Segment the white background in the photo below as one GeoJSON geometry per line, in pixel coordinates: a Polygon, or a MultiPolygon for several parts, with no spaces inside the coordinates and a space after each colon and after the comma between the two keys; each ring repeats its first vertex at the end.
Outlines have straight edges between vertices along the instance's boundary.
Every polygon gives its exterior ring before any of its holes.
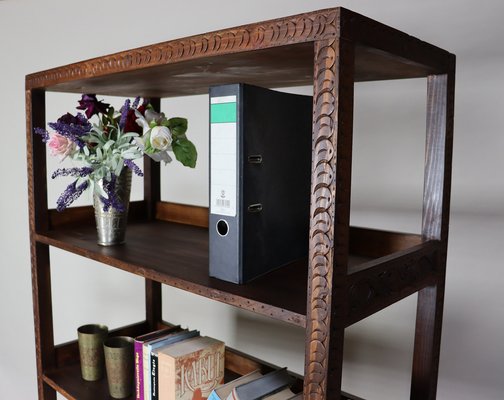
{"type": "MultiPolygon", "coordinates": [[[[0,2],[0,118],[2,124],[0,167],[1,178],[0,215],[0,319],[1,323],[0,382],[1,399],[36,399],[36,382],[28,230],[24,95],[24,76],[29,73],[122,50],[217,29],[340,5],[392,26],[457,54],[456,112],[451,225],[446,296],[438,394],[438,399],[500,399],[504,398],[504,332],[501,258],[504,235],[503,135],[502,128],[504,76],[502,43],[504,3],[498,0],[471,2],[467,0],[421,1],[392,0],[330,1],[192,1],[174,2],[155,0],[147,2],[89,0],[85,2],[4,0],[0,2]]],[[[352,224],[419,232],[424,137],[425,84],[422,80],[356,84],[352,224]]],[[[51,251],[52,265],[55,338],[57,343],[75,339],[77,326],[90,322],[106,323],[111,328],[143,319],[143,281],[138,277],[57,250],[51,251]]],[[[408,397],[416,297],[411,297],[347,330],[343,387],[348,391],[368,399],[404,399],[408,397]]],[[[204,333],[224,340],[227,344],[302,373],[304,331],[174,289],[164,288],[164,319],[199,329],[204,333]]],[[[190,123],[189,137],[197,144],[200,156],[196,170],[186,170],[174,164],[163,169],[163,199],[206,206],[208,201],[208,124],[207,95],[163,101],[163,109],[171,115],[188,116],[190,123]]],[[[67,111],[73,111],[77,95],[48,95],[47,120],[52,121],[67,111]]],[[[51,183],[49,200],[51,205],[66,182],[51,183]]],[[[143,196],[136,181],[135,198],[143,196]]],[[[299,88],[300,92],[310,92],[311,88],[299,88]]],[[[58,165],[52,159],[51,170],[58,165]]]]}

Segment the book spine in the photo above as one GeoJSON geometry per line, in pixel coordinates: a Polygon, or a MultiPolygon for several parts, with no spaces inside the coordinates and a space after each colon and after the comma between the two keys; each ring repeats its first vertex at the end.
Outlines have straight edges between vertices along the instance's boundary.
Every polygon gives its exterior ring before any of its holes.
{"type": "Polygon", "coordinates": [[[150,357],[149,357],[151,349],[149,344],[144,343],[143,348],[143,368],[142,372],[143,380],[143,392],[144,400],[150,400],[150,357]]]}
{"type": "Polygon", "coordinates": [[[158,378],[158,358],[157,354],[152,353],[151,356],[151,399],[153,400],[157,400],[159,399],[158,378]]]}
{"type": "Polygon", "coordinates": [[[142,351],[143,347],[141,342],[135,341],[134,349],[135,351],[135,400],[144,400],[143,391],[143,353],[142,351]]]}
{"type": "Polygon", "coordinates": [[[169,400],[175,392],[174,386],[175,382],[173,378],[169,372],[174,368],[169,365],[173,362],[172,358],[166,355],[162,354],[158,354],[158,396],[159,400],[169,400]]]}
{"type": "Polygon", "coordinates": [[[209,272],[210,276],[234,283],[241,283],[241,252],[240,248],[241,232],[240,226],[242,217],[241,202],[240,166],[242,161],[241,140],[239,133],[241,124],[240,115],[241,102],[240,85],[232,84],[210,88],[210,152],[209,197],[210,201],[209,218],[209,272]]]}

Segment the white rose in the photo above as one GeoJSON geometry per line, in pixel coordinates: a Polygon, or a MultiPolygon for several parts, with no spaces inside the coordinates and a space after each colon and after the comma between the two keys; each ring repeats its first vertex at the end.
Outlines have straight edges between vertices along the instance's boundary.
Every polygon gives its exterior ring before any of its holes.
{"type": "Polygon", "coordinates": [[[168,128],[163,126],[157,126],[152,128],[151,132],[150,137],[151,146],[155,149],[162,151],[167,150],[170,146],[172,142],[172,137],[170,132],[168,128]]]}

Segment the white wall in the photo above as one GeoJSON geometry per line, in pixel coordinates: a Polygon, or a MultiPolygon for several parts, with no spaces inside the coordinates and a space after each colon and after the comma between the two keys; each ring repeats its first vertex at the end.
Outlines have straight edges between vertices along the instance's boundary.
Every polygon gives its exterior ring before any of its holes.
{"type": "MultiPolygon", "coordinates": [[[[156,0],[145,2],[88,0],[80,3],[64,1],[0,0],[0,120],[3,126],[0,165],[2,184],[0,200],[0,315],[1,327],[0,386],[3,398],[36,399],[36,384],[28,233],[24,106],[24,78],[25,74],[113,52],[203,32],[338,5],[342,5],[458,54],[451,234],[439,384],[439,399],[503,399],[504,356],[500,339],[504,336],[502,277],[498,255],[504,241],[504,186],[501,173],[504,169],[502,123],[504,71],[502,45],[504,3],[497,0],[480,1],[477,6],[468,0],[418,1],[381,0],[292,2],[287,0],[242,2],[228,0],[171,2],[156,0]]],[[[356,85],[355,155],[352,224],[410,231],[419,231],[422,182],[425,82],[416,80],[356,85]]],[[[143,286],[142,279],[57,250],[51,250],[53,269],[53,289],[55,336],[57,343],[76,338],[75,328],[85,322],[101,322],[113,327],[143,319],[143,286]]],[[[403,399],[408,397],[415,303],[413,296],[347,330],[343,388],[367,399],[403,399]]],[[[167,320],[200,329],[205,334],[220,338],[235,347],[302,373],[303,364],[303,330],[252,315],[213,301],[164,287],[164,315],[167,320]]],[[[207,203],[207,175],[205,153],[208,145],[206,96],[197,96],[162,103],[167,113],[185,115],[190,119],[190,133],[200,151],[200,164],[194,172],[170,164],[163,172],[163,198],[203,205],[207,203]]],[[[78,97],[71,95],[48,95],[48,121],[73,108],[78,97]]],[[[50,203],[61,186],[50,185],[50,203]]]]}

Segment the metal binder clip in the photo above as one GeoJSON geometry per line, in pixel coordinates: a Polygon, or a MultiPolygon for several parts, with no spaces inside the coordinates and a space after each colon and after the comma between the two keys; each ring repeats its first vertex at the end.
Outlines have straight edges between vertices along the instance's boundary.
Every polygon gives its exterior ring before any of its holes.
{"type": "Polygon", "coordinates": [[[262,155],[249,155],[248,158],[248,162],[252,164],[261,164],[262,162],[262,155]]]}
{"type": "Polygon", "coordinates": [[[257,204],[253,204],[248,206],[248,211],[251,212],[261,212],[262,210],[262,204],[258,203],[257,204]]]}

